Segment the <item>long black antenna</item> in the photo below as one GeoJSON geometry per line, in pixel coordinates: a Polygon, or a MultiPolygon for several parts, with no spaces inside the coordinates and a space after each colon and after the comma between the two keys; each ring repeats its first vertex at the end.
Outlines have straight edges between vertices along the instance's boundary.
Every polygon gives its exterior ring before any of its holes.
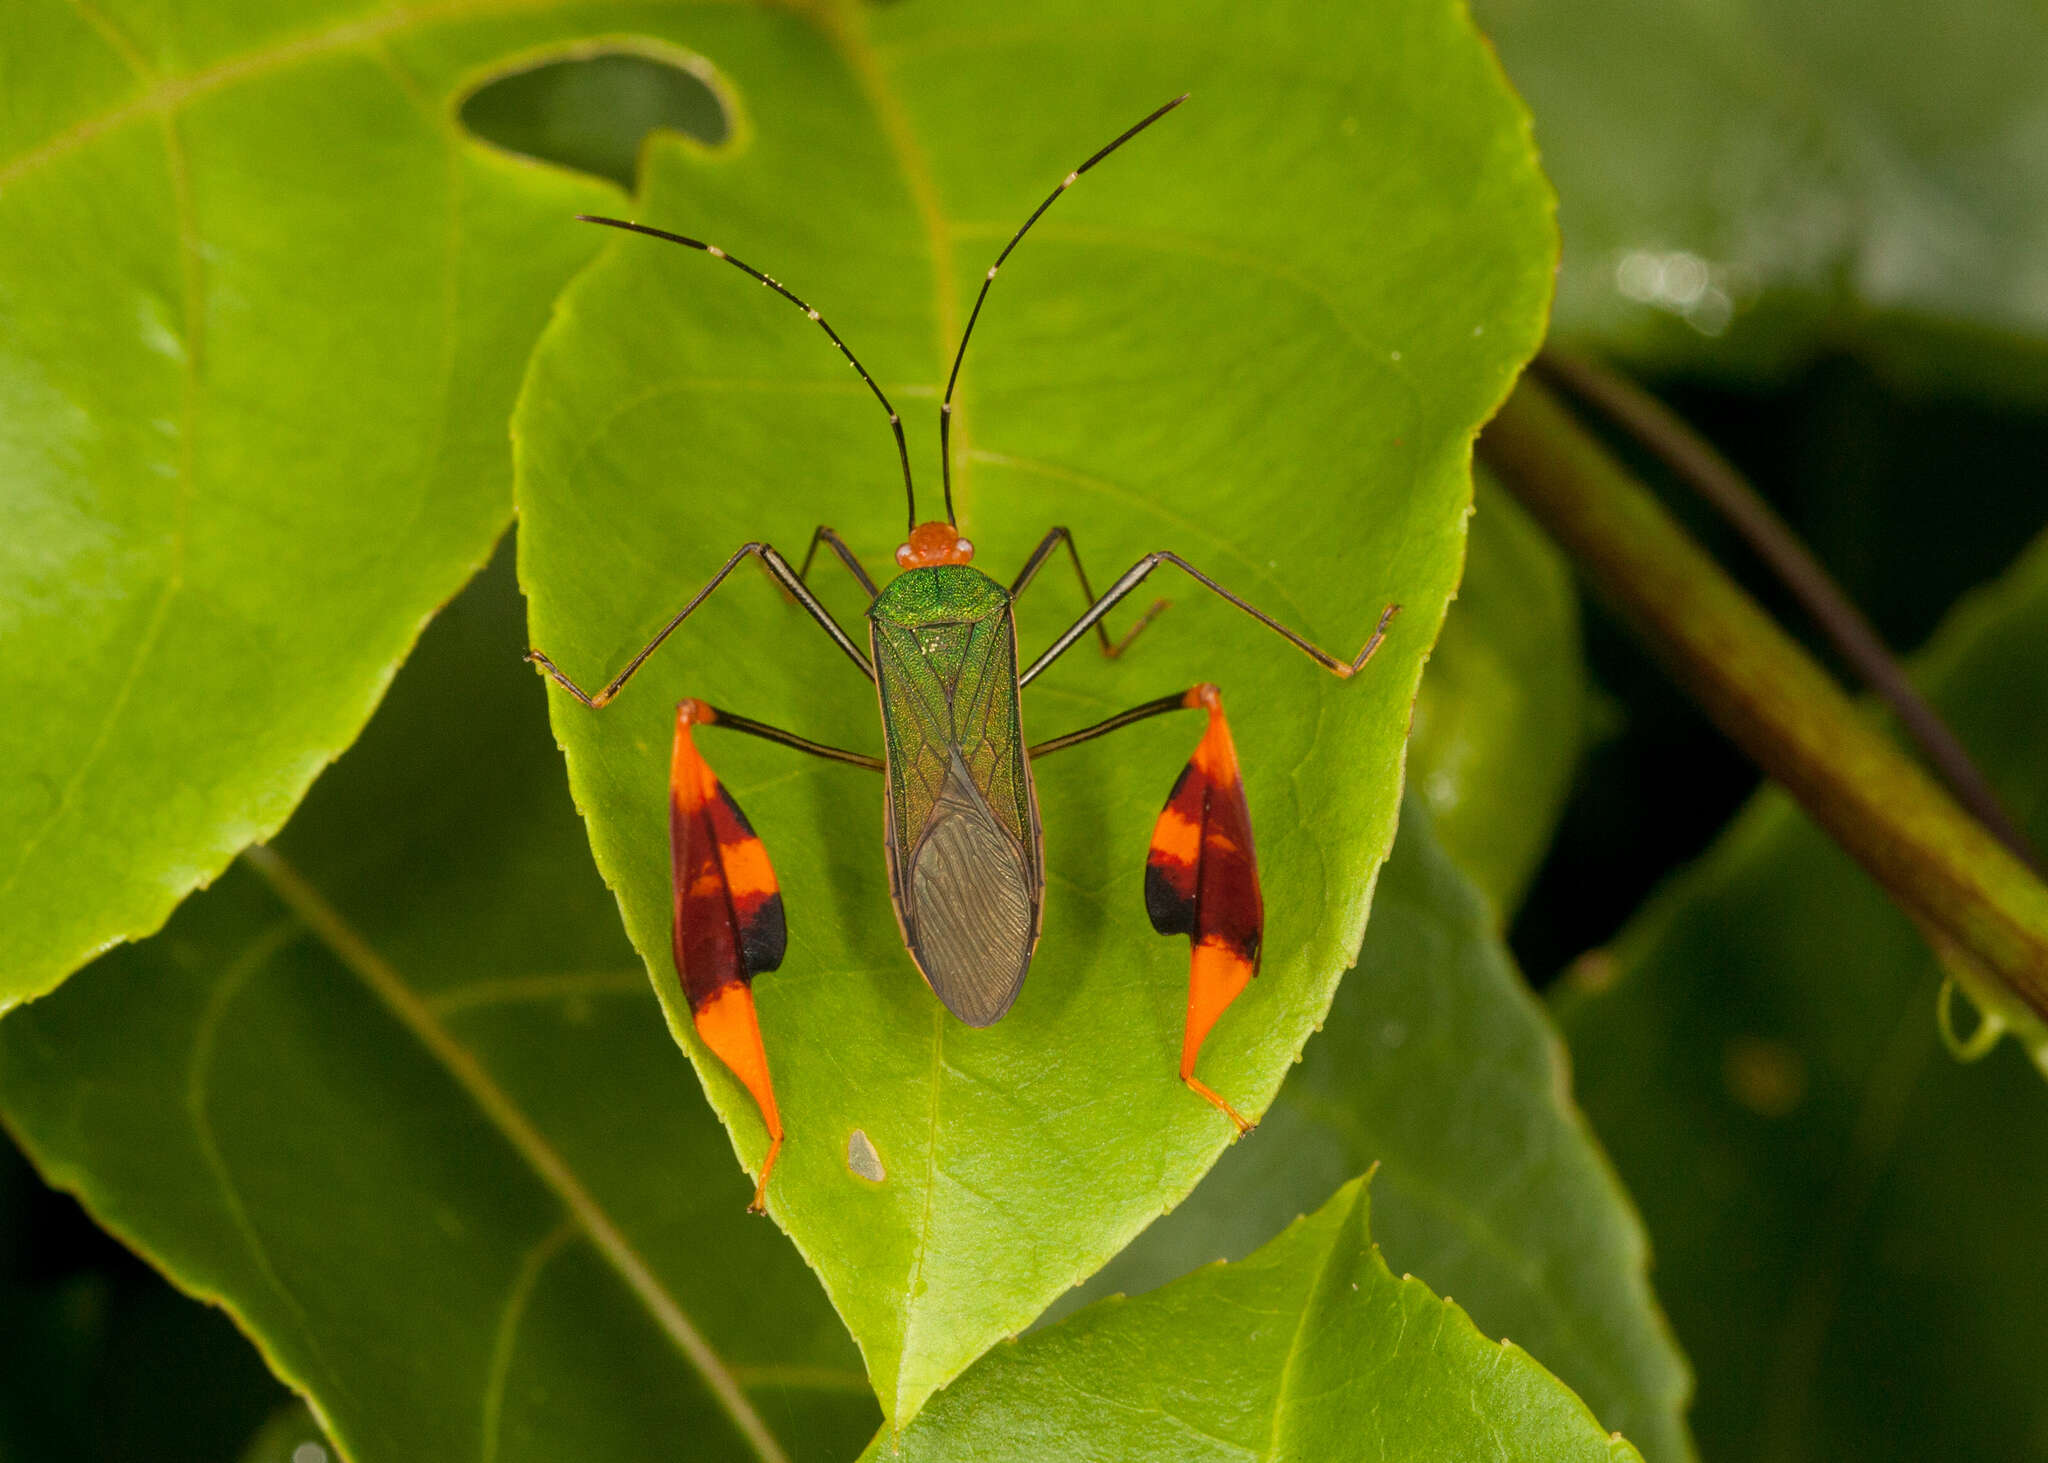
{"type": "Polygon", "coordinates": [[[755,269],[717,246],[686,236],[634,222],[601,216],[577,215],[578,220],[648,235],[704,252],[737,268],[777,293],[801,310],[820,327],[886,410],[899,453],[907,499],[909,524],[913,530],[917,524],[914,491],[905,435],[897,412],[871,376],[821,314],[775,279],[755,269]]]}
{"type": "Polygon", "coordinates": [[[1024,222],[986,273],[954,360],[941,409],[941,455],[945,505],[948,523],[955,521],[951,497],[949,441],[953,394],[969,339],[998,271],[1027,232],[1063,193],[1083,175],[1128,141],[1186,101],[1190,94],[1184,93],[1155,110],[1097,151],[1066,176],[1059,185],[1024,222]]]}

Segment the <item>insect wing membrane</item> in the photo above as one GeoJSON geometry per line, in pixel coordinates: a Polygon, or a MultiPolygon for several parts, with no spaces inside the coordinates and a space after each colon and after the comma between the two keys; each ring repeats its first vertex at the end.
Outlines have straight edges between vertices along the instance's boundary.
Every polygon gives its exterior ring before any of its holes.
{"type": "Polygon", "coordinates": [[[968,565],[911,570],[886,588],[869,613],[888,764],[886,839],[892,897],[906,946],[934,992],[955,1015],[972,1026],[988,1026],[1008,1011],[1020,988],[1040,931],[1043,878],[1038,817],[1019,721],[1014,624],[1006,592],[968,565]]]}

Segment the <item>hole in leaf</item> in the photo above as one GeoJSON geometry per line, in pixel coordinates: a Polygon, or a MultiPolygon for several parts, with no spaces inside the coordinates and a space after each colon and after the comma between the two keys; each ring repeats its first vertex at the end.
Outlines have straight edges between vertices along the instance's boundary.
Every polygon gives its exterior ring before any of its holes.
{"type": "Polygon", "coordinates": [[[461,103],[458,116],[463,126],[482,139],[506,150],[615,181],[630,192],[635,185],[638,156],[645,137],[658,130],[682,134],[705,146],[719,146],[733,131],[726,105],[714,86],[711,67],[688,54],[613,48],[542,60],[482,84],[461,103]]]}

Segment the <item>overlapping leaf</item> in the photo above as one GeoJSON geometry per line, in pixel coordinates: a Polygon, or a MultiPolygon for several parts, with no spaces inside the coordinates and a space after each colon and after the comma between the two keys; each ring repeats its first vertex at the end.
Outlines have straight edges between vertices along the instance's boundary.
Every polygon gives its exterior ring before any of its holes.
{"type": "Polygon", "coordinates": [[[1511,1338],[1577,1392],[1606,1425],[1627,1435],[1653,1463],[1676,1463],[1694,1456],[1684,1420],[1690,1377],[1648,1288],[1648,1250],[1640,1223],[1571,1099],[1567,1065],[1557,1037],[1502,946],[1491,908],[1435,841],[1430,820],[1411,794],[1394,851],[1380,880],[1359,962],[1252,1141],[1230,1150],[1181,1207],[1158,1221],[1079,1292],[1084,1299],[1151,1289],[1212,1260],[1242,1258],[1353,1172],[1374,1166],[1374,1231],[1391,1264],[1455,1298],[1487,1335],[1511,1338]]]}
{"type": "Polygon", "coordinates": [[[536,683],[517,658],[523,639],[507,561],[439,618],[361,743],[315,791],[280,841],[192,900],[155,939],[110,955],[0,1026],[0,1113],[40,1168],[187,1290],[228,1308],[281,1376],[310,1397],[351,1463],[413,1463],[426,1458],[626,1460],[850,1457],[878,1421],[857,1357],[812,1277],[778,1234],[745,1215],[722,1135],[664,1030],[563,790],[536,683]]]}
{"type": "Polygon", "coordinates": [[[149,931],[248,842],[275,831],[318,772],[357,734],[427,617],[478,568],[509,515],[506,416],[549,302],[597,240],[566,222],[577,209],[622,206],[618,189],[482,146],[455,122],[462,96],[499,70],[624,29],[650,48],[721,29],[686,10],[622,4],[393,8],[361,3],[182,7],[27,0],[9,8],[0,56],[0,705],[0,992],[0,1010],[48,989],[94,952],[149,931]]]}
{"type": "Polygon", "coordinates": [[[884,1432],[864,1456],[871,1460],[969,1460],[1040,1456],[1084,1463],[1236,1463],[1247,1458],[1355,1460],[1364,1463],[1417,1459],[1626,1460],[1641,1457],[1619,1434],[1607,1435],[1582,1403],[1517,1347],[1490,1342],[1459,1310],[1412,1277],[1396,1280],[1371,1241],[1365,1181],[1355,1180],[1247,1260],[1202,1270],[1141,1299],[1103,1301],[1063,1323],[989,1355],[898,1438],[884,1432]]]}
{"type": "MultiPolygon", "coordinates": [[[[716,55],[750,119],[730,162],[656,150],[643,212],[772,271],[822,310],[906,411],[933,513],[935,396],[973,287],[1022,214],[1087,153],[1163,98],[1191,89],[1196,99],[1068,193],[1003,274],[966,371],[957,442],[959,519],[991,572],[1007,577],[1051,524],[1070,523],[1100,584],[1148,549],[1172,547],[1316,639],[1351,654],[1387,600],[1407,607],[1369,675],[1342,685],[1186,583],[1159,585],[1178,602],[1119,663],[1071,657],[1030,688],[1025,730],[1040,738],[1204,678],[1221,682],[1236,726],[1269,894],[1265,973],[1210,1038],[1207,1077],[1254,1113],[1265,1107],[1356,951],[1375,870],[1393,832],[1408,707],[1460,560],[1469,440],[1539,333],[1551,256],[1547,205],[1516,106],[1457,8],[1431,0],[1348,12],[1182,5],[902,8],[822,26],[776,15],[716,55]]],[[[780,749],[706,733],[705,749],[768,842],[790,911],[790,958],[756,990],[789,1137],[769,1207],[818,1271],[863,1350],[886,1411],[900,1421],[997,1337],[1018,1329],[1186,1191],[1224,1145],[1228,1127],[1174,1080],[1188,954],[1144,925],[1140,888],[1146,833],[1197,728],[1168,720],[1045,762],[1039,777],[1049,868],[1046,932],[1020,1003],[998,1027],[974,1032],[944,1016],[901,951],[884,889],[878,782],[857,768],[796,764],[780,749]],[[856,1131],[880,1157],[880,1183],[848,1169],[856,1131]]],[[[779,301],[702,255],[624,238],[568,293],[530,373],[518,418],[521,558],[535,641],[578,677],[601,681],[743,541],[765,537],[799,552],[814,522],[831,521],[879,569],[900,537],[903,509],[884,418],[816,331],[779,301]]],[[[690,1036],[669,960],[665,787],[670,704],[689,693],[824,740],[873,749],[874,692],[809,624],[748,569],[602,714],[557,697],[554,720],[598,857],[679,1032],[750,1164],[766,1144],[751,1102],[690,1036]]],[[[1079,609],[1080,592],[1054,564],[1020,611],[1027,655],[1079,609]]],[[[858,633],[859,597],[829,564],[823,592],[858,633]]]]}
{"type": "MultiPolygon", "coordinates": [[[[1580,991],[1561,1006],[1587,1108],[1642,1206],[1657,1248],[1659,1289],[1700,1376],[1695,1422],[1710,1457],[2004,1460],[2040,1456],[2044,1434],[2038,1361],[2048,1340],[2048,1284],[2030,1218],[2048,1205],[2048,1117],[2037,1074],[2010,1043],[1976,1066],[1957,1065],[1941,1048],[1934,1015],[1941,970],[1911,923],[1783,797],[1761,796],[1702,864],[1579,974],[1580,991]]],[[[2048,541],[2039,542],[1996,589],[1958,610],[1925,659],[1931,696],[2035,839],[2048,844],[2048,769],[2040,729],[2048,709],[2048,541]]]]}

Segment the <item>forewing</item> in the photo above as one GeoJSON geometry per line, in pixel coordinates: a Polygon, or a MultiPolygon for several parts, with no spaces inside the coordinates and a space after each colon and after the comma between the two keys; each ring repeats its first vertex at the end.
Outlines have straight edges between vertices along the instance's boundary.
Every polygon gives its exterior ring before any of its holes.
{"type": "Polygon", "coordinates": [[[874,642],[888,750],[889,850],[893,895],[907,946],[936,994],[962,1021],[984,1026],[999,1018],[1015,998],[1037,938],[1042,904],[1039,835],[1017,709],[1014,632],[1008,610],[976,620],[916,626],[877,621],[874,642]]]}
{"type": "Polygon", "coordinates": [[[953,743],[993,813],[1033,862],[1038,836],[1027,773],[1027,754],[1022,740],[1019,699],[1016,685],[1015,642],[1012,616],[1008,610],[975,624],[952,698],[954,712],[953,743]]]}
{"type": "Polygon", "coordinates": [[[872,637],[887,746],[890,852],[898,893],[950,774],[956,752],[1000,826],[1017,842],[1034,877],[1038,866],[1038,833],[1017,706],[1014,630],[1008,611],[974,621],[917,627],[878,620],[872,637]]]}
{"type": "Polygon", "coordinates": [[[873,641],[886,747],[889,852],[893,886],[900,886],[899,871],[908,869],[911,851],[925,826],[946,779],[953,736],[953,713],[944,687],[925,662],[916,630],[897,623],[877,622],[873,641]]]}

